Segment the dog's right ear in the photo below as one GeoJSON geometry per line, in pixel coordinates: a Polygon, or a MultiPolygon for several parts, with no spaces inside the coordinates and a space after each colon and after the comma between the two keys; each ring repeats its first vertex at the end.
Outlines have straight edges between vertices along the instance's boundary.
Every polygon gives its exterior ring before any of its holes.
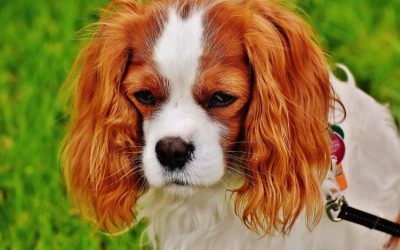
{"type": "Polygon", "coordinates": [[[99,226],[111,231],[129,226],[135,221],[134,208],[135,203],[144,190],[144,179],[138,165],[138,153],[141,142],[141,124],[139,115],[136,110],[121,91],[121,82],[128,66],[132,51],[131,38],[135,31],[135,23],[140,17],[141,8],[133,1],[114,1],[105,9],[98,25],[98,30],[90,43],[79,55],[75,65],[76,71],[70,79],[75,79],[72,114],[67,136],[64,141],[62,163],[68,192],[83,215],[95,220],[99,226]]]}
{"type": "Polygon", "coordinates": [[[244,141],[249,142],[243,150],[247,152],[245,173],[246,181],[242,187],[237,190],[236,210],[241,216],[245,225],[254,231],[264,234],[276,232],[288,233],[304,207],[307,224],[310,228],[316,224],[321,216],[323,207],[320,190],[320,186],[330,166],[330,144],[328,118],[330,106],[334,102],[329,79],[328,64],[321,49],[315,42],[312,30],[302,19],[274,1],[250,0],[247,3],[249,18],[248,29],[244,37],[244,44],[253,74],[252,96],[244,123],[244,141]]]}

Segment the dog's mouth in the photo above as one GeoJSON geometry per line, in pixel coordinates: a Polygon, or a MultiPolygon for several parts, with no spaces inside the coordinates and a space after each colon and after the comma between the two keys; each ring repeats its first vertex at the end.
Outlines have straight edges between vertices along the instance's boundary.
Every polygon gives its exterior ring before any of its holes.
{"type": "Polygon", "coordinates": [[[189,180],[178,178],[172,178],[166,182],[165,185],[165,186],[180,187],[185,188],[183,187],[194,188],[200,186],[198,185],[193,183],[189,180]]]}
{"type": "Polygon", "coordinates": [[[170,194],[177,195],[175,196],[182,197],[189,197],[195,193],[199,190],[200,186],[197,185],[192,183],[185,180],[178,179],[174,179],[164,184],[163,190],[170,194]]]}
{"type": "Polygon", "coordinates": [[[166,173],[164,176],[164,186],[177,187],[185,188],[186,187],[194,188],[198,186],[199,186],[199,182],[195,180],[192,180],[186,171],[175,171],[170,173],[166,173]]]}
{"type": "Polygon", "coordinates": [[[191,186],[193,185],[185,181],[179,180],[173,180],[171,183],[171,184],[179,186],[191,186]]]}

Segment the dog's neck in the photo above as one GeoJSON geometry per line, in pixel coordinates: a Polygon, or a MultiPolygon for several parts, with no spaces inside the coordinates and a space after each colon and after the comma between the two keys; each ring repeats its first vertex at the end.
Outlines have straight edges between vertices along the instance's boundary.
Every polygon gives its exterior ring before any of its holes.
{"type": "Polygon", "coordinates": [[[233,206],[234,198],[225,183],[190,194],[186,196],[177,195],[161,189],[151,189],[141,198],[139,208],[139,219],[143,218],[147,218],[149,223],[146,232],[151,245],[156,249],[264,249],[272,244],[269,237],[265,237],[260,241],[260,236],[252,232],[244,226],[239,217],[235,215],[233,206]]]}
{"type": "MultiPolygon", "coordinates": [[[[146,194],[140,198],[138,206],[138,220],[145,219],[148,223],[145,231],[148,242],[155,249],[264,249],[306,249],[311,240],[311,235],[309,230],[306,226],[305,217],[303,213],[298,219],[289,237],[275,233],[272,237],[259,235],[246,228],[241,220],[234,212],[234,204],[235,198],[232,190],[240,186],[240,177],[234,177],[226,178],[220,184],[202,189],[195,192],[189,192],[185,195],[168,191],[168,189],[160,189],[150,188],[146,194]]],[[[330,186],[330,182],[325,181],[322,187],[327,186],[327,190],[330,186]]],[[[313,230],[314,235],[318,235],[318,230],[313,230]]]]}

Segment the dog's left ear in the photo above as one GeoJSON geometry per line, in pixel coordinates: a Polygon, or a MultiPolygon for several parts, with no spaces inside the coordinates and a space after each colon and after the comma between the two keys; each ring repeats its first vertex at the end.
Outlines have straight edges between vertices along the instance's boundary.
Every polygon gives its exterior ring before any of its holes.
{"type": "Polygon", "coordinates": [[[285,233],[289,231],[304,207],[306,207],[307,225],[312,226],[319,220],[322,210],[320,186],[330,165],[328,123],[328,114],[332,97],[331,88],[328,75],[328,65],[321,50],[314,41],[313,33],[309,26],[299,17],[271,1],[256,0],[247,2],[250,15],[248,28],[245,34],[244,44],[253,74],[252,94],[248,112],[244,122],[244,126],[247,157],[244,169],[246,180],[242,187],[237,190],[236,211],[242,218],[245,225],[254,231],[267,234],[276,231],[285,233]]]}
{"type": "Polygon", "coordinates": [[[139,150],[141,146],[141,120],[137,111],[128,100],[121,87],[125,72],[129,64],[133,53],[131,45],[132,39],[137,32],[137,20],[141,18],[140,7],[133,1],[121,1],[113,1],[104,11],[98,26],[98,30],[86,48],[82,50],[76,62],[78,70],[70,76],[76,78],[75,84],[74,103],[72,110],[71,120],[63,150],[63,166],[66,183],[69,194],[77,207],[84,216],[94,220],[101,227],[112,232],[129,227],[135,222],[135,203],[142,193],[145,185],[140,169],[139,150]]]}

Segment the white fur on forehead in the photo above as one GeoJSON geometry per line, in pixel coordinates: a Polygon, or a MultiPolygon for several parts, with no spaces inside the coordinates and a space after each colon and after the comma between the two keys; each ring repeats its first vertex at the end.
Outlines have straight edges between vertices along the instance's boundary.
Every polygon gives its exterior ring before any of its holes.
{"type": "Polygon", "coordinates": [[[155,43],[153,58],[160,74],[168,80],[169,96],[156,113],[143,122],[145,145],[143,152],[143,168],[145,176],[152,186],[160,187],[176,179],[195,185],[213,185],[221,179],[224,173],[224,164],[223,151],[219,142],[224,132],[221,125],[211,119],[206,112],[195,100],[193,96],[193,89],[199,69],[199,60],[203,53],[203,18],[204,10],[200,8],[193,9],[188,17],[182,18],[175,8],[170,8],[159,38],[155,43]],[[173,172],[165,170],[158,161],[154,148],[158,141],[166,137],[178,137],[193,144],[195,149],[191,161],[187,162],[183,170],[173,172]]]}
{"type": "Polygon", "coordinates": [[[188,17],[184,19],[178,14],[176,8],[170,7],[168,13],[168,17],[161,35],[156,44],[153,58],[161,74],[168,80],[170,85],[172,88],[177,87],[181,88],[194,83],[200,58],[202,54],[203,50],[202,42],[203,38],[203,22],[202,24],[203,11],[199,9],[192,11],[188,17]]]}

